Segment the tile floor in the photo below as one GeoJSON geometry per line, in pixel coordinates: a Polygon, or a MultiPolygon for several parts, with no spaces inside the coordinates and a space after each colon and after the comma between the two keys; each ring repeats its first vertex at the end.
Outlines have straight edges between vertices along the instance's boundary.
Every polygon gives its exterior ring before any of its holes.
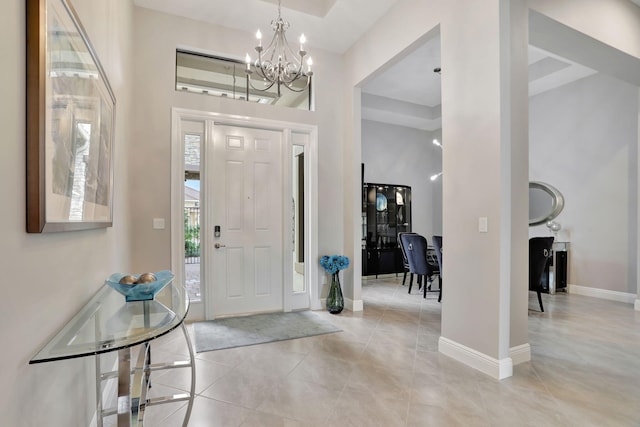
{"type": "MultiPolygon", "coordinates": [[[[544,295],[546,313],[539,313],[535,294],[530,293],[529,327],[533,361],[514,367],[514,377],[498,381],[444,356],[436,350],[440,331],[440,306],[432,293],[425,302],[416,291],[410,296],[396,279],[367,280],[363,287],[365,311],[356,313],[346,311],[337,316],[319,312],[345,331],[340,333],[197,354],[197,393],[189,426],[385,426],[640,426],[640,314],[631,305],[575,295],[544,295]]],[[[185,412],[184,402],[147,408],[144,425],[154,427],[180,426],[185,412]]],[[[178,393],[189,388],[188,371],[175,370],[155,373],[152,377],[152,395],[178,393]]],[[[181,333],[173,332],[152,346],[154,360],[188,357],[181,333]]]]}

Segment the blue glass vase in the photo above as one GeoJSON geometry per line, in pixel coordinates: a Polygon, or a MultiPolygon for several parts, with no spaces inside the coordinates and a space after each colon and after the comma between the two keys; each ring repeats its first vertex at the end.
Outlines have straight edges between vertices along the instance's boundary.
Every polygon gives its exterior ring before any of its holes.
{"type": "Polygon", "coordinates": [[[326,301],[326,307],[328,311],[332,314],[338,314],[343,311],[344,307],[344,300],[341,288],[339,276],[339,272],[337,272],[332,274],[332,278],[331,283],[326,301]]]}

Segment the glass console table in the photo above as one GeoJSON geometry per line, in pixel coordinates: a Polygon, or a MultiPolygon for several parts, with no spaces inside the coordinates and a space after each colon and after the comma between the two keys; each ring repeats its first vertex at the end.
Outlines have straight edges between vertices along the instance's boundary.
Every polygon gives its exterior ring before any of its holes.
{"type": "Polygon", "coordinates": [[[102,427],[104,417],[117,415],[117,426],[142,426],[146,407],[166,403],[181,401],[188,401],[183,427],[187,425],[192,410],[195,388],[195,359],[189,336],[183,322],[188,311],[189,301],[185,289],[178,284],[170,283],[152,300],[125,302],[125,297],[105,284],[91,299],[29,363],[33,364],[95,355],[96,371],[96,399],[98,427],[102,427]],[[147,397],[152,371],[189,367],[191,371],[191,384],[190,393],[154,398],[147,397]],[[170,332],[178,327],[182,329],[191,360],[157,364],[150,364],[150,341],[170,332]],[[117,393],[117,406],[112,408],[102,408],[102,382],[116,377],[118,382],[117,393]],[[101,355],[117,351],[117,371],[102,373],[100,361],[101,355]],[[137,360],[132,366],[132,347],[138,347],[137,360]]]}

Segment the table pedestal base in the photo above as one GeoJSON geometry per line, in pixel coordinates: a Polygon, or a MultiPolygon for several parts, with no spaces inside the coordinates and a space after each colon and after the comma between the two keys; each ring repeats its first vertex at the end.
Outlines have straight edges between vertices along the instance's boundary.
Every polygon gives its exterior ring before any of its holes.
{"type": "Polygon", "coordinates": [[[193,405],[193,401],[195,394],[195,358],[188,332],[185,326],[182,322],[181,327],[189,352],[190,360],[155,364],[150,364],[150,343],[146,342],[140,345],[140,349],[135,367],[131,368],[131,347],[118,350],[118,371],[101,373],[100,355],[96,355],[96,392],[97,426],[103,427],[103,418],[117,415],[117,427],[134,427],[143,426],[144,416],[146,407],[179,401],[188,401],[183,427],[187,426],[193,405]],[[153,398],[148,398],[147,395],[150,385],[151,372],[178,368],[191,368],[191,382],[190,393],[186,393],[153,398]],[[106,409],[102,409],[102,381],[118,378],[118,391],[116,407],[106,409]]]}

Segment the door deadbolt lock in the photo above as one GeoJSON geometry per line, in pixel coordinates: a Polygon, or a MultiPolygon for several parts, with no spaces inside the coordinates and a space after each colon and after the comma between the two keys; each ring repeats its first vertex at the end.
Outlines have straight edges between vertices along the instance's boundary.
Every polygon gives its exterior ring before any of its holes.
{"type": "Polygon", "coordinates": [[[215,243],[214,247],[217,249],[221,248],[226,247],[226,245],[218,243],[215,243]]]}

